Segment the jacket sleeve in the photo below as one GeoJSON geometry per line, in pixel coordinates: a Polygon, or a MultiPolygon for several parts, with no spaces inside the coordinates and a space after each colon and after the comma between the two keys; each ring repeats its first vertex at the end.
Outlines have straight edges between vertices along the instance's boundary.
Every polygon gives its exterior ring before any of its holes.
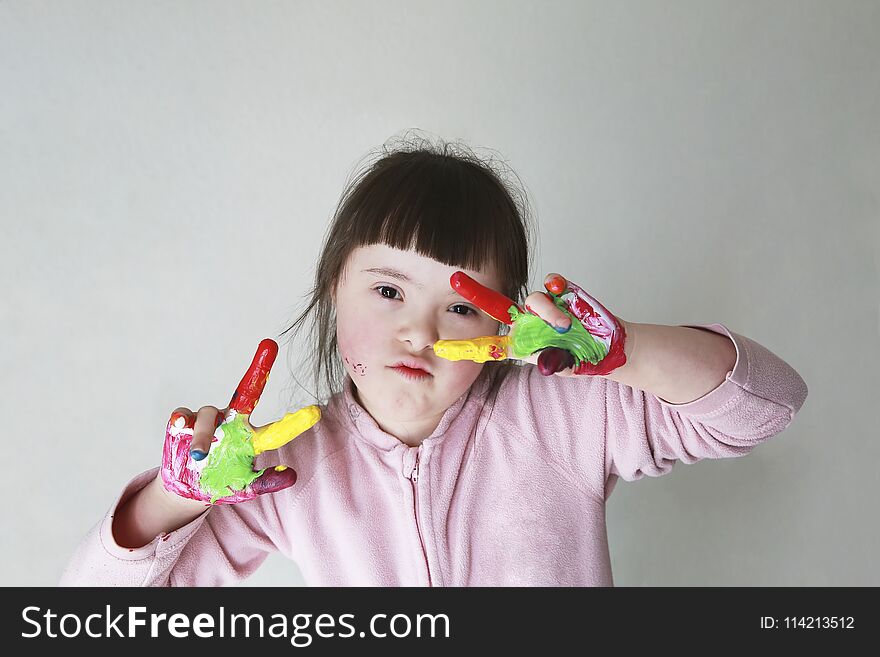
{"type": "Polygon", "coordinates": [[[217,505],[210,508],[189,523],[170,533],[158,536],[145,546],[132,549],[119,546],[114,540],[111,529],[113,515],[118,507],[157,476],[158,467],[137,476],[129,482],[106,514],[88,533],[76,549],[61,578],[59,586],[220,586],[236,583],[252,574],[276,547],[264,531],[265,521],[259,498],[234,505],[217,505]]]}
{"type": "Polygon", "coordinates": [[[556,462],[559,470],[597,497],[607,499],[619,478],[631,481],[647,476],[659,476],[669,473],[677,460],[689,464],[702,459],[740,457],[789,426],[807,396],[807,386],[797,372],[783,360],[755,341],[730,331],[722,324],[686,325],[728,336],[735,344],[737,357],[734,367],[717,387],[699,399],[683,404],[669,403],[648,392],[603,377],[587,376],[562,377],[541,375],[535,366],[525,364],[526,372],[509,388],[525,398],[511,408],[528,407],[534,417],[521,417],[519,426],[522,432],[537,441],[536,448],[556,462]]]}
{"type": "Polygon", "coordinates": [[[671,471],[677,460],[689,464],[705,458],[728,458],[744,456],[757,446],[787,428],[805,401],[808,391],[805,382],[791,366],[757,342],[730,331],[722,324],[686,325],[692,328],[710,330],[730,338],[736,347],[737,357],[734,367],[717,387],[699,399],[683,404],[672,404],[649,393],[605,379],[605,400],[606,418],[605,455],[606,499],[619,477],[631,482],[646,476],[660,476],[671,471]]]}

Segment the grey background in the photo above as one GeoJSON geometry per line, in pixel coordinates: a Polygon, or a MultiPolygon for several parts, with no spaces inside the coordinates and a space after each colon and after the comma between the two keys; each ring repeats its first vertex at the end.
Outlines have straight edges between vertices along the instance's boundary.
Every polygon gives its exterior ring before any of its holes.
{"type": "MultiPolygon", "coordinates": [[[[811,393],[792,426],[745,458],[677,466],[669,476],[618,485],[608,504],[609,539],[616,585],[879,585],[877,407],[880,324],[878,200],[880,196],[880,2],[827,1],[505,2],[64,2],[0,1],[0,274],[3,284],[0,396],[6,430],[0,583],[7,585],[54,585],[77,544],[132,476],[159,463],[164,425],[175,406],[226,405],[260,338],[278,334],[294,318],[311,279],[320,241],[348,175],[368,152],[408,128],[489,150],[508,162],[527,185],[540,233],[532,290],[549,270],[566,273],[628,321],[664,324],[720,322],[766,346],[799,370],[811,393]]],[[[253,420],[261,425],[282,416],[290,393],[287,351],[279,361],[253,420]]],[[[303,585],[297,566],[275,554],[246,584],[303,585]]]]}

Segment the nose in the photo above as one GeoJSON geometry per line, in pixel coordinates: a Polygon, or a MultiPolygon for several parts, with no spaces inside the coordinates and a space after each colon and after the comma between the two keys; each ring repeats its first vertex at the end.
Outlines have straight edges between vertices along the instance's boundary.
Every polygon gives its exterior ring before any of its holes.
{"type": "Polygon", "coordinates": [[[431,349],[433,345],[439,338],[437,328],[435,323],[429,319],[416,317],[417,318],[411,318],[403,322],[398,331],[398,339],[402,341],[410,344],[410,350],[414,353],[418,353],[426,349],[431,349]]]}

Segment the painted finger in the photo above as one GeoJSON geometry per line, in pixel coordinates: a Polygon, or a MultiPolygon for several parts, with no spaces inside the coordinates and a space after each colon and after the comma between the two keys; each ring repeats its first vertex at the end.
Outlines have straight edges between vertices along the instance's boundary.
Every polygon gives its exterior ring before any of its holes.
{"type": "Polygon", "coordinates": [[[302,408],[294,413],[286,414],[282,419],[263,427],[255,428],[252,443],[255,455],[274,449],[280,448],[316,424],[321,419],[321,410],[316,404],[302,408]]]}
{"type": "Polygon", "coordinates": [[[175,427],[178,431],[187,428],[192,429],[194,425],[195,415],[191,410],[185,407],[179,407],[173,411],[170,417],[169,426],[175,427]]]}
{"type": "Polygon", "coordinates": [[[250,415],[257,404],[268,380],[270,371],[273,365],[278,352],[278,345],[274,340],[266,338],[259,343],[256,353],[250,366],[244,375],[230,401],[229,408],[239,414],[250,415]]]}
{"type": "Polygon", "coordinates": [[[297,479],[297,473],[291,468],[283,465],[268,469],[250,485],[249,491],[256,495],[260,495],[279,491],[294,485],[297,479]]]}
{"type": "Polygon", "coordinates": [[[544,284],[546,289],[555,296],[560,296],[566,292],[568,288],[568,283],[565,277],[556,273],[550,273],[545,278],[544,284]]]}
{"type": "Polygon", "coordinates": [[[224,419],[224,413],[215,407],[211,406],[205,406],[200,409],[196,416],[193,428],[193,436],[190,448],[190,455],[194,460],[199,461],[205,458],[210,450],[213,439],[213,435],[224,419]]]}
{"type": "Polygon", "coordinates": [[[510,335],[496,336],[487,336],[464,340],[439,340],[434,343],[433,350],[436,355],[450,361],[469,360],[478,363],[501,360],[511,357],[509,351],[510,335]]]}
{"type": "Polygon", "coordinates": [[[572,323],[571,318],[560,310],[549,296],[543,292],[536,292],[529,295],[526,300],[524,305],[528,311],[544,320],[559,333],[566,333],[571,329],[572,323]]]}
{"type": "Polygon", "coordinates": [[[450,278],[451,286],[464,298],[473,303],[491,317],[508,325],[513,324],[513,319],[510,313],[511,306],[521,313],[522,309],[512,300],[506,296],[481,284],[463,272],[457,271],[450,278]]]}
{"type": "Polygon", "coordinates": [[[269,468],[260,476],[254,480],[252,484],[241,490],[229,491],[227,495],[213,499],[209,504],[218,505],[236,504],[253,499],[262,494],[276,492],[292,486],[297,480],[296,472],[287,466],[280,465],[273,468],[269,468]]]}

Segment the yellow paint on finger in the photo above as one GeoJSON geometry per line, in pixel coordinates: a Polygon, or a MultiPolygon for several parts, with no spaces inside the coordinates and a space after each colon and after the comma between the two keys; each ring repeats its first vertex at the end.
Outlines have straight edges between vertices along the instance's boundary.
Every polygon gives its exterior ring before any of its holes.
{"type": "Polygon", "coordinates": [[[314,404],[303,408],[293,413],[287,414],[280,420],[259,429],[255,429],[252,443],[255,455],[267,451],[280,448],[310,428],[320,420],[321,415],[320,408],[314,404]]]}
{"type": "Polygon", "coordinates": [[[470,360],[478,363],[507,359],[509,355],[510,336],[487,336],[466,340],[439,340],[434,343],[433,348],[436,355],[445,359],[454,361],[461,360],[470,360]]]}

